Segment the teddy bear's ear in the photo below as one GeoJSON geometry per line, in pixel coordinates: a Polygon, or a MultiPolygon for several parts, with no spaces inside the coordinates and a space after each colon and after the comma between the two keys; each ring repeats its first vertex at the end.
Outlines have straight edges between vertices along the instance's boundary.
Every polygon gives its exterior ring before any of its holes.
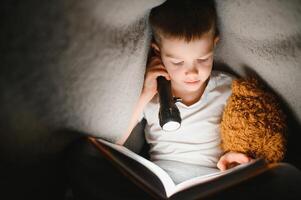
{"type": "Polygon", "coordinates": [[[249,77],[247,78],[243,78],[235,80],[232,83],[232,93],[235,95],[245,97],[251,96],[256,97],[262,95],[264,91],[263,92],[263,87],[257,79],[253,77],[249,77]]]}

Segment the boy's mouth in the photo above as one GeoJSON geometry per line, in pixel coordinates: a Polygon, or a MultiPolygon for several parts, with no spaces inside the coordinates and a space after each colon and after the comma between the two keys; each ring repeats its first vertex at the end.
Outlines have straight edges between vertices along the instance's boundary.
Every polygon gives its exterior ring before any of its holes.
{"type": "Polygon", "coordinates": [[[190,80],[188,81],[184,81],[184,83],[191,85],[196,84],[200,82],[199,80],[190,80]]]}

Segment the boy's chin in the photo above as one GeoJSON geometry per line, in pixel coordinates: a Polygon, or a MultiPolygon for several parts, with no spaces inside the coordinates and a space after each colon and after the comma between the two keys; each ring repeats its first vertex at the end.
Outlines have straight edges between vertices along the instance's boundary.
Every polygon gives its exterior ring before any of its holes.
{"type": "Polygon", "coordinates": [[[177,85],[176,89],[177,88],[181,91],[191,92],[195,92],[199,91],[202,86],[202,83],[201,82],[196,84],[187,84],[182,82],[178,84],[177,85]]]}
{"type": "Polygon", "coordinates": [[[198,91],[201,87],[201,84],[196,84],[198,85],[185,85],[185,90],[190,92],[194,92],[198,91]]]}

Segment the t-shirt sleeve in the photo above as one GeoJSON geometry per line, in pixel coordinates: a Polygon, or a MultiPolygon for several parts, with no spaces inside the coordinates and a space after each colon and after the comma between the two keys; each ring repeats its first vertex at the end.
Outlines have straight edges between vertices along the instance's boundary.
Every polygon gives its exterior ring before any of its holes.
{"type": "Polygon", "coordinates": [[[154,115],[154,113],[158,113],[159,106],[158,102],[159,100],[157,95],[155,95],[151,101],[147,103],[143,110],[143,112],[139,115],[138,122],[139,122],[143,119],[144,119],[148,122],[151,123],[155,120],[158,118],[156,118],[157,114],[154,115]]]}

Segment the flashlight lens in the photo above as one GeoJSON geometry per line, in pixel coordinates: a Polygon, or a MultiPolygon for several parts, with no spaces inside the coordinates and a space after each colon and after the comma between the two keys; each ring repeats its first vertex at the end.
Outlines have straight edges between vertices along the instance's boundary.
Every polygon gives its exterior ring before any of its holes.
{"type": "Polygon", "coordinates": [[[165,123],[162,128],[163,128],[164,131],[174,131],[180,128],[180,123],[175,121],[170,121],[166,123],[165,123]]]}

